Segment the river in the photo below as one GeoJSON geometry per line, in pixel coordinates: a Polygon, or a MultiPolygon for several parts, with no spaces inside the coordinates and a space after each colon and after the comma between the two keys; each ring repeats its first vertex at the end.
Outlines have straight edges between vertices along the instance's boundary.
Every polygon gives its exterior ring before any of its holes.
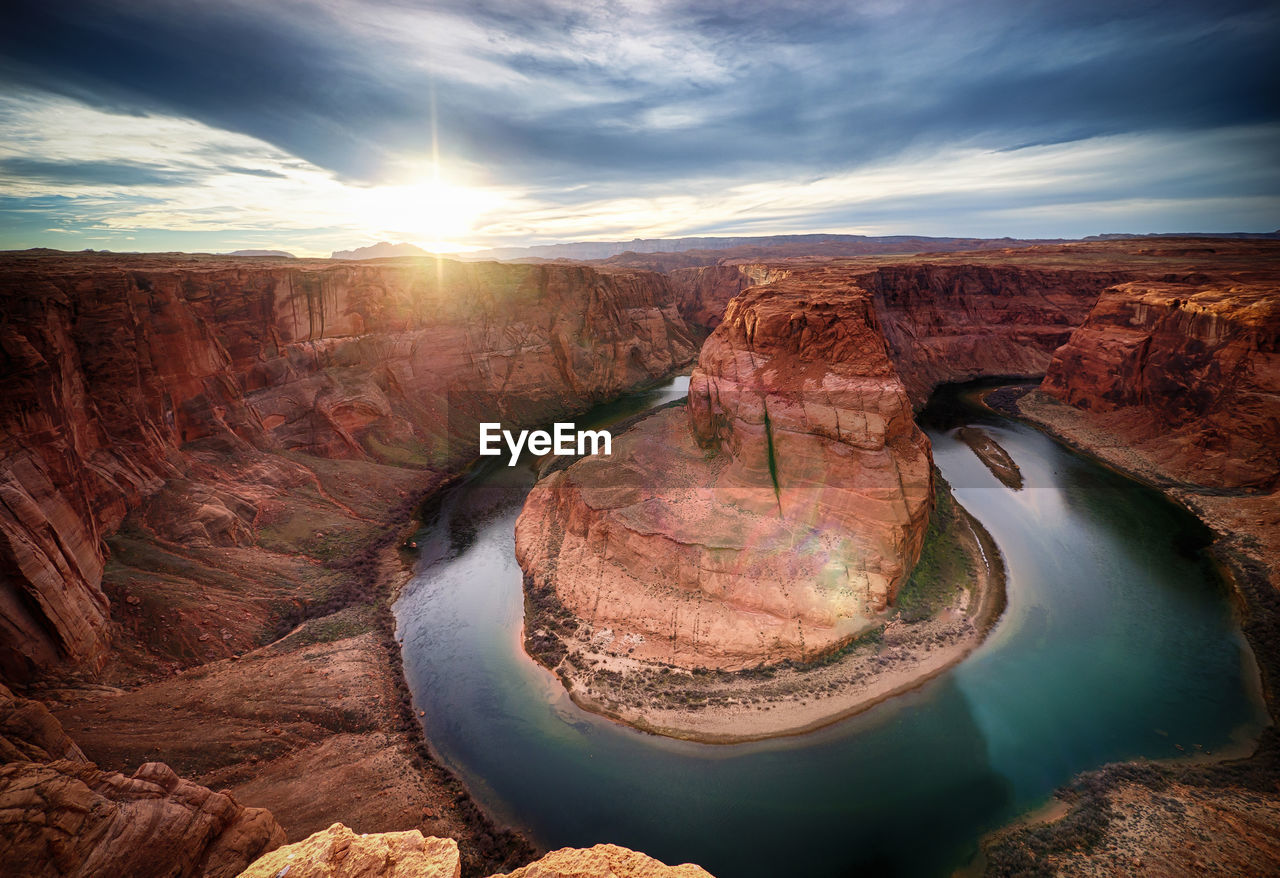
{"type": "MultiPolygon", "coordinates": [[[[721,878],[768,876],[945,876],[972,858],[981,834],[1038,805],[1077,773],[1116,760],[1215,752],[1254,741],[1267,721],[1253,660],[1232,609],[1230,595],[1204,554],[1208,529],[1157,493],[1076,454],[1029,426],[980,409],[967,394],[948,387],[921,414],[938,464],[960,502],[993,534],[1008,567],[1008,608],[987,641],[962,663],[916,690],[835,725],[806,735],[740,745],[693,744],[640,733],[580,710],[549,672],[532,662],[521,649],[521,572],[514,559],[513,525],[534,478],[532,464],[480,466],[441,497],[417,539],[422,552],[416,572],[395,607],[408,681],[434,750],[490,811],[549,849],[612,841],[672,863],[696,862],[721,878]],[[1004,487],[953,433],[964,424],[982,426],[1021,467],[1026,487],[1016,492],[1004,487]]],[[[685,394],[688,378],[595,410],[577,424],[604,425],[685,394]]]]}

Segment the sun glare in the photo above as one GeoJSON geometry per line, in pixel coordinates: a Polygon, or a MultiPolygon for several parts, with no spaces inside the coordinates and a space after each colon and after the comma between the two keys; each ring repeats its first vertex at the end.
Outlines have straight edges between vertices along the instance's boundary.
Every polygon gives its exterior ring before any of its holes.
{"type": "Polygon", "coordinates": [[[480,221],[499,207],[505,199],[501,192],[488,188],[460,185],[446,180],[433,170],[410,182],[354,190],[352,213],[372,237],[385,240],[410,242],[429,250],[441,252],[475,249],[474,236],[480,221]]]}

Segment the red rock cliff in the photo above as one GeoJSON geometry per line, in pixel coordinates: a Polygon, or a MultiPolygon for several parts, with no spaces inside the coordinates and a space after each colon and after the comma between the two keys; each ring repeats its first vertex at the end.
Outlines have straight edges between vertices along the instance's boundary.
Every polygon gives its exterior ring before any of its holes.
{"type": "Polygon", "coordinates": [[[1118,285],[1104,292],[1085,322],[1055,354],[1042,390],[1084,411],[1103,428],[1127,441],[1173,477],[1204,488],[1280,489],[1280,288],[1275,281],[1251,284],[1189,276],[1164,282],[1136,282],[1118,285]]]}
{"type": "Polygon", "coordinates": [[[99,664],[106,652],[108,608],[100,583],[104,561],[103,536],[168,480],[184,479],[179,514],[157,515],[155,525],[176,541],[229,546],[246,542],[256,514],[252,493],[236,489],[236,479],[268,484],[306,482],[305,468],[281,453],[390,462],[442,470],[473,453],[475,436],[450,436],[450,403],[528,422],[580,408],[664,374],[695,354],[669,284],[661,276],[639,272],[599,272],[585,267],[466,264],[430,260],[369,265],[325,262],[255,266],[215,257],[10,256],[0,271],[0,369],[7,382],[0,404],[0,655],[9,671],[67,661],[99,664]],[[220,471],[220,457],[243,460],[257,472],[220,471]]]}
{"type": "Polygon", "coordinates": [[[730,300],[749,287],[771,283],[784,277],[790,272],[787,267],[759,264],[727,264],[677,269],[668,273],[678,292],[678,305],[681,315],[692,324],[713,330],[721,321],[730,300]]]}
{"type": "Polygon", "coordinates": [[[840,276],[873,294],[878,319],[899,374],[918,409],[937,385],[991,375],[1037,377],[1044,374],[1055,351],[1085,319],[1103,288],[1132,278],[1132,271],[1076,268],[1056,269],[1014,264],[978,264],[950,261],[906,261],[879,267],[859,267],[856,263],[832,265],[824,270],[797,264],[729,264],[675,270],[669,273],[678,290],[680,312],[691,323],[713,329],[719,323],[731,299],[753,286],[769,284],[795,272],[811,278],[820,270],[830,277],[840,276]]]}
{"type": "Polygon", "coordinates": [[[918,557],[933,497],[928,442],[912,419],[909,399],[890,362],[868,294],[856,288],[789,279],[744,293],[731,303],[724,320],[705,343],[691,381],[687,411],[670,410],[646,419],[616,441],[612,458],[587,458],[537,484],[517,522],[517,556],[537,588],[553,588],[561,603],[586,624],[583,634],[596,648],[691,667],[737,667],[809,657],[838,645],[873,623],[918,557]]]}
{"type": "Polygon", "coordinates": [[[1039,377],[1046,372],[1054,351],[1068,339],[1073,329],[1083,322],[1103,289],[1131,276],[1121,271],[1058,270],[1012,265],[925,264],[893,265],[875,270],[859,281],[874,294],[877,313],[897,369],[917,408],[923,406],[933,389],[943,383],[971,380],[983,376],[1039,377]]]}

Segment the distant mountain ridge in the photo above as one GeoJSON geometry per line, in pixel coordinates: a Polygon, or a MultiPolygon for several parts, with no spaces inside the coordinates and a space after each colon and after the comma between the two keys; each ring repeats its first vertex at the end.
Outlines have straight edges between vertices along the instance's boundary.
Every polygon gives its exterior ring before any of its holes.
{"type": "Polygon", "coordinates": [[[229,252],[223,255],[241,257],[274,257],[294,259],[295,255],[287,251],[280,250],[258,249],[243,249],[229,252]]]}
{"type": "Polygon", "coordinates": [[[1038,243],[1061,243],[1068,239],[1050,239],[1024,240],[1009,238],[938,237],[905,235],[879,236],[819,233],[790,235],[722,237],[718,236],[644,239],[610,242],[581,242],[520,247],[497,248],[450,255],[463,260],[488,259],[506,260],[539,258],[550,259],[593,260],[606,259],[625,253],[675,253],[693,250],[705,251],[744,248],[775,248],[848,247],[861,252],[913,252],[923,250],[949,250],[1026,245],[1038,243]]]}
{"type": "Polygon", "coordinates": [[[432,255],[427,251],[415,245],[407,243],[400,243],[380,242],[375,244],[357,248],[350,250],[334,251],[330,258],[334,259],[363,260],[398,257],[432,255]]]}
{"type": "MultiPolygon", "coordinates": [[[[1075,240],[1116,240],[1151,237],[1208,237],[1262,240],[1280,238],[1280,231],[1260,233],[1107,233],[1079,238],[1040,238],[1036,239],[926,236],[908,235],[875,236],[825,233],[763,236],[716,236],[634,239],[629,241],[581,242],[500,248],[442,254],[461,261],[533,261],[550,260],[605,261],[642,267],[647,254],[690,254],[689,259],[655,258],[652,267],[661,270],[680,264],[706,264],[708,252],[738,251],[737,255],[757,254],[778,257],[805,255],[821,255],[835,258],[860,255],[926,252],[950,252],[1066,243],[1075,240]]],[[[380,242],[349,250],[333,251],[332,259],[358,260],[436,255],[420,247],[407,243],[380,242]]],[[[249,255],[258,251],[241,251],[238,255],[249,255]]]]}

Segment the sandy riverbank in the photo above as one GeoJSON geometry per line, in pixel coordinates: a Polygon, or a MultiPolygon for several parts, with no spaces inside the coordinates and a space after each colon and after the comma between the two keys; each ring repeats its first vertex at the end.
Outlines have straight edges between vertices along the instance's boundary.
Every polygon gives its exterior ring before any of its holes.
{"type": "Polygon", "coordinates": [[[861,636],[837,653],[802,666],[793,663],[735,672],[664,667],[592,650],[589,640],[567,640],[568,656],[554,668],[578,706],[636,728],[665,736],[708,743],[736,743],[804,733],[860,713],[894,696],[916,689],[963,659],[983,641],[1004,608],[1005,571],[993,539],[973,517],[952,501],[955,512],[947,532],[963,553],[964,581],[930,617],[908,622],[892,609],[882,624],[861,636]]]}

